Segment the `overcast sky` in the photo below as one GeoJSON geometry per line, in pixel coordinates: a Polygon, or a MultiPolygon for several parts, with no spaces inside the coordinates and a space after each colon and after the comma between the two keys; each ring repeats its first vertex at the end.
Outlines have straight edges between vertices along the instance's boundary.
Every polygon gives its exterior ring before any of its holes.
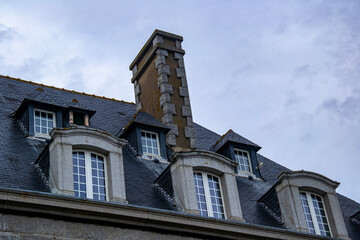
{"type": "Polygon", "coordinates": [[[222,135],[230,128],[261,146],[261,154],[293,170],[308,170],[317,172],[341,183],[337,191],[360,202],[360,29],[360,1],[303,1],[96,1],[0,1],[0,74],[78,91],[134,102],[134,92],[128,67],[155,28],[184,36],[183,48],[186,52],[185,61],[194,121],[222,135]]]}

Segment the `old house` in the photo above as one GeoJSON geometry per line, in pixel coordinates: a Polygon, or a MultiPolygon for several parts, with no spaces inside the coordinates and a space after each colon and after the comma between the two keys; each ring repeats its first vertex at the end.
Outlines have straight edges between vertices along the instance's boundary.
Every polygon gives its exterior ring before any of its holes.
{"type": "Polygon", "coordinates": [[[305,171],[292,171],[259,154],[260,146],[231,130],[221,136],[203,126],[193,122],[191,104],[185,71],[181,36],[156,30],[130,65],[135,92],[136,104],[58,88],[6,76],[0,76],[0,122],[1,126],[0,157],[0,239],[200,239],[204,238],[245,239],[360,239],[360,204],[335,192],[339,183],[317,173],[305,171]]]}

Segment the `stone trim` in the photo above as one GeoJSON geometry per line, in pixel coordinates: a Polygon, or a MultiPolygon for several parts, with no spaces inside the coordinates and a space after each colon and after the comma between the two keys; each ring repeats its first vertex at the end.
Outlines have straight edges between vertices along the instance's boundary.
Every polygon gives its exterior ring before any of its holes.
{"type": "Polygon", "coordinates": [[[162,44],[163,44],[163,38],[161,36],[157,35],[156,34],[155,39],[154,37],[152,44],[153,42],[153,46],[157,46],[155,45],[159,43],[162,44]]]}
{"type": "Polygon", "coordinates": [[[135,79],[134,83],[134,87],[135,99],[136,109],[139,110],[142,108],[140,100],[140,95],[141,91],[140,86],[137,79],[136,81],[135,79]]]}
{"type": "Polygon", "coordinates": [[[173,86],[168,83],[168,75],[170,75],[170,66],[166,64],[166,57],[168,57],[168,51],[164,49],[157,49],[156,52],[155,66],[158,71],[158,76],[157,83],[161,93],[160,99],[159,99],[164,115],[161,121],[171,129],[166,136],[166,142],[171,146],[176,146],[176,138],[179,134],[177,125],[173,123],[173,115],[176,115],[175,105],[171,103],[171,96],[173,93],[173,86]]]}
{"type": "MultiPolygon", "coordinates": [[[[179,87],[179,95],[184,98],[184,104],[182,107],[182,116],[187,118],[187,124],[184,130],[185,132],[185,137],[190,139],[190,145],[191,149],[196,149],[197,146],[194,131],[192,119],[192,114],[190,101],[188,87],[186,75],[184,62],[183,53],[175,52],[174,54],[174,58],[179,61],[178,62],[178,68],[176,68],[176,73],[177,77],[181,79],[181,86],[183,87],[179,87]]],[[[181,42],[177,43],[176,41],[176,46],[180,48],[181,48],[181,42]]]]}
{"type": "Polygon", "coordinates": [[[137,66],[136,64],[132,70],[133,77],[134,76],[135,76],[138,70],[137,67],[137,66]]]}
{"type": "Polygon", "coordinates": [[[300,196],[301,191],[312,193],[322,196],[328,218],[329,224],[333,237],[344,239],[349,239],[335,189],[336,189],[339,183],[317,173],[306,171],[296,171],[292,172],[281,172],[278,177],[279,181],[275,186],[276,193],[279,201],[279,204],[283,221],[288,229],[304,232],[308,232],[306,221],[302,207],[300,196]]]}
{"type": "Polygon", "coordinates": [[[49,170],[49,185],[52,193],[69,195],[74,196],[73,172],[72,153],[75,149],[87,150],[101,154],[105,156],[107,169],[106,171],[107,179],[108,201],[127,203],[126,199],[125,184],[122,148],[127,145],[127,141],[122,139],[117,138],[105,132],[102,132],[98,130],[86,128],[67,128],[63,129],[55,128],[50,133],[51,139],[49,146],[49,161],[50,165],[49,170]]]}
{"type": "Polygon", "coordinates": [[[186,213],[199,214],[193,177],[194,170],[216,175],[220,180],[223,195],[222,198],[224,205],[224,212],[228,219],[238,221],[244,221],[242,213],[239,195],[238,193],[234,169],[237,165],[237,163],[219,154],[206,151],[191,151],[187,152],[175,152],[172,156],[173,160],[170,165],[172,180],[172,184],[174,191],[174,199],[177,203],[176,205],[186,213]]]}

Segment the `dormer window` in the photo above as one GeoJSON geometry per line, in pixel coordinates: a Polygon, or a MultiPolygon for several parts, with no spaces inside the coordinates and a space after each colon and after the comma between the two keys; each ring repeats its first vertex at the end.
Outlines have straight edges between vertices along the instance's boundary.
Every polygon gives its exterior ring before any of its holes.
{"type": "Polygon", "coordinates": [[[70,124],[74,124],[80,126],[89,126],[89,115],[86,113],[75,111],[69,111],[69,122],[70,124]]]}
{"type": "MultiPolygon", "coordinates": [[[[302,170],[302,171],[283,172],[278,175],[279,180],[274,186],[276,193],[277,199],[272,199],[278,202],[278,207],[281,213],[281,217],[285,226],[289,229],[325,236],[330,236],[342,239],[348,239],[347,231],[339,204],[335,189],[338,187],[339,183],[329,179],[319,174],[302,170]]],[[[271,198],[271,191],[270,194],[265,197],[271,198]]]]}
{"type": "Polygon", "coordinates": [[[222,197],[222,193],[219,178],[210,174],[205,173],[201,172],[194,172],[194,182],[196,193],[196,198],[199,211],[201,216],[207,216],[216,218],[225,219],[224,207],[222,197]]]}
{"type": "Polygon", "coordinates": [[[34,129],[35,135],[40,136],[48,136],[51,131],[56,125],[55,112],[53,112],[35,108],[34,111],[34,129]]]}
{"type": "Polygon", "coordinates": [[[150,155],[158,156],[160,155],[160,151],[159,146],[160,146],[159,141],[158,134],[154,132],[143,130],[141,130],[141,141],[143,154],[150,155]]]}
{"type": "Polygon", "coordinates": [[[325,207],[323,203],[322,197],[319,196],[312,193],[306,192],[300,192],[300,197],[308,229],[309,229],[310,233],[312,233],[324,236],[331,236],[331,234],[327,218],[325,207]]]}
{"type": "Polygon", "coordinates": [[[76,197],[87,198],[98,200],[107,200],[106,193],[106,186],[105,157],[88,151],[74,151],[72,155],[73,165],[74,191],[76,197]]]}
{"type": "Polygon", "coordinates": [[[235,160],[238,164],[238,168],[237,166],[238,171],[248,172],[252,172],[251,165],[250,155],[248,151],[241,150],[237,149],[234,149],[235,160]]]}

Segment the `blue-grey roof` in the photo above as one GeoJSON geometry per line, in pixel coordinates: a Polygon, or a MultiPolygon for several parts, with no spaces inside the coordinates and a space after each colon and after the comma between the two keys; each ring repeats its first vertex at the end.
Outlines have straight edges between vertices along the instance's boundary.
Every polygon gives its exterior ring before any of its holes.
{"type": "Polygon", "coordinates": [[[123,131],[122,131],[120,135],[122,135],[135,124],[140,124],[147,125],[152,127],[161,128],[165,130],[165,132],[167,132],[171,129],[164,124],[153,117],[148,113],[141,109],[139,111],[135,113],[135,114],[125,127],[123,131]]]}
{"type": "MultiPolygon", "coordinates": [[[[6,187],[49,192],[47,185],[34,163],[43,149],[47,146],[47,142],[27,137],[16,119],[12,115],[20,106],[24,99],[39,101],[58,106],[67,107],[74,107],[91,110],[95,112],[90,121],[90,127],[104,131],[115,136],[133,120],[146,124],[164,127],[161,123],[154,119],[148,114],[144,112],[134,118],[136,111],[135,104],[117,100],[45,86],[21,80],[0,76],[0,130],[0,187],[6,187]]],[[[174,210],[174,206],[163,197],[154,185],[154,181],[169,164],[165,163],[147,160],[135,155],[127,146],[123,151],[125,176],[126,196],[129,203],[136,205],[170,210],[174,210]]],[[[282,228],[285,227],[257,202],[277,181],[278,173],[290,170],[257,153],[258,162],[264,162],[260,169],[263,180],[245,178],[238,176],[236,178],[243,215],[246,221],[250,223],[282,228]]],[[[228,141],[236,142],[257,148],[261,148],[249,140],[231,131],[222,137],[218,134],[200,125],[195,123],[194,127],[198,150],[217,150],[228,141]]],[[[359,224],[349,219],[360,210],[360,204],[339,194],[339,200],[349,235],[353,239],[360,239],[359,224]]],[[[170,148],[168,154],[173,153],[170,148]]]]}
{"type": "Polygon", "coordinates": [[[236,133],[232,130],[230,128],[230,130],[218,139],[216,143],[212,146],[211,150],[215,152],[216,152],[228,142],[232,142],[250,146],[255,148],[255,149],[259,150],[261,147],[242,136],[236,133]]]}

